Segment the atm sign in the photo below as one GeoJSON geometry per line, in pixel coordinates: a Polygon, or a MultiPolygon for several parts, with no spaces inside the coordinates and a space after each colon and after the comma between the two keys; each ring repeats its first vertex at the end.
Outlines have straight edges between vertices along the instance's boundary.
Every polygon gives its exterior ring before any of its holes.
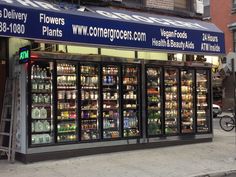
{"type": "Polygon", "coordinates": [[[31,50],[30,52],[30,46],[26,46],[19,49],[19,64],[21,64],[28,63],[28,62],[30,59],[31,50]]]}

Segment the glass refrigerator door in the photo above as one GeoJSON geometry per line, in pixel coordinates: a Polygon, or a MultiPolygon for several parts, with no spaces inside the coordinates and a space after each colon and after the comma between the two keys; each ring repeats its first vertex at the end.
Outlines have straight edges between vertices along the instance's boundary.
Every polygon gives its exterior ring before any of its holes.
{"type": "Polygon", "coordinates": [[[120,71],[119,70],[119,66],[111,65],[106,65],[108,66],[103,66],[102,71],[102,85],[103,105],[103,110],[102,114],[103,116],[102,122],[103,120],[103,138],[106,139],[112,139],[121,137],[120,132],[121,132],[120,125],[120,96],[119,98],[120,90],[120,81],[119,75],[120,71]]]}
{"type": "Polygon", "coordinates": [[[71,64],[58,63],[57,66],[57,120],[57,141],[60,142],[64,142],[77,141],[77,121],[78,117],[77,112],[77,81],[76,66],[71,64]]]}
{"type": "Polygon", "coordinates": [[[181,73],[181,98],[182,102],[181,113],[181,133],[193,133],[194,129],[193,131],[194,110],[194,99],[193,101],[194,89],[193,81],[194,77],[194,71],[192,70],[182,70],[181,73]]]}
{"type": "Polygon", "coordinates": [[[99,100],[99,70],[98,66],[92,65],[83,65],[79,67],[81,72],[80,74],[81,94],[81,140],[90,140],[99,139],[99,111],[100,107],[99,100]]]}
{"type": "Polygon", "coordinates": [[[208,74],[206,70],[197,70],[196,76],[197,88],[197,132],[208,132],[209,130],[209,105],[208,100],[209,100],[208,96],[209,92],[208,87],[208,74]]]}
{"type": "Polygon", "coordinates": [[[161,110],[161,100],[160,85],[161,73],[161,69],[159,68],[154,68],[150,67],[146,70],[147,78],[146,76],[147,82],[147,119],[148,131],[148,135],[151,136],[159,135],[162,133],[161,110]]]}
{"type": "Polygon", "coordinates": [[[139,109],[140,111],[139,102],[139,81],[138,83],[139,77],[139,69],[138,67],[128,66],[123,66],[122,72],[123,78],[123,132],[124,130],[123,135],[125,137],[134,137],[139,136],[139,109]]]}
{"type": "Polygon", "coordinates": [[[53,63],[43,62],[35,62],[32,64],[31,71],[31,111],[31,143],[32,145],[41,144],[46,144],[53,143],[54,141],[54,132],[53,109],[52,102],[53,104],[52,86],[52,82],[53,76],[52,78],[53,63]]]}
{"type": "Polygon", "coordinates": [[[165,134],[174,134],[178,133],[178,84],[177,80],[178,76],[178,70],[176,69],[171,68],[167,68],[166,67],[164,76],[165,92],[165,134]]]}

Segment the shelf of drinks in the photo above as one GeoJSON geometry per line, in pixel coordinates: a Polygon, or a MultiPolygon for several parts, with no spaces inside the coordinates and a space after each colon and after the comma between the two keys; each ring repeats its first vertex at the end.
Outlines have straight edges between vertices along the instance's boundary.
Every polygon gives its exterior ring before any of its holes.
{"type": "Polygon", "coordinates": [[[200,82],[198,83],[207,82],[207,80],[206,79],[200,80],[197,79],[197,83],[200,82]]]}
{"type": "Polygon", "coordinates": [[[161,108],[150,108],[150,107],[146,109],[149,111],[156,111],[161,112],[161,108]]]}
{"type": "Polygon", "coordinates": [[[57,136],[57,142],[60,142],[58,143],[63,142],[70,142],[77,141],[77,135],[73,134],[67,134],[69,135],[64,134],[60,134],[62,135],[57,136]]]}
{"type": "Polygon", "coordinates": [[[74,111],[78,108],[74,107],[76,108],[67,108],[61,109],[57,109],[57,111],[61,111],[59,112],[64,111],[74,111]]]}
{"type": "Polygon", "coordinates": [[[110,130],[106,130],[104,131],[103,132],[103,138],[106,139],[115,139],[120,138],[120,134],[119,130],[113,130],[115,131],[110,130]]]}
{"type": "Polygon", "coordinates": [[[119,92],[119,89],[115,88],[103,88],[103,93],[106,92],[106,93],[115,92],[119,92]]]}
{"type": "Polygon", "coordinates": [[[103,126],[103,131],[119,131],[119,127],[108,127],[104,128],[103,126]]]}
{"type": "Polygon", "coordinates": [[[185,121],[187,122],[181,121],[182,125],[193,125],[193,122],[189,121],[190,122],[185,121]]]}
{"type": "Polygon", "coordinates": [[[50,77],[36,77],[32,75],[31,76],[31,80],[52,80],[52,78],[50,77]]]}
{"type": "Polygon", "coordinates": [[[45,107],[45,109],[51,108],[52,106],[52,104],[46,103],[48,104],[44,103],[32,103],[32,105],[30,106],[35,107],[45,107]]]}
{"type": "Polygon", "coordinates": [[[53,118],[31,118],[32,121],[37,121],[44,120],[49,121],[53,121],[53,118]]]}
{"type": "Polygon", "coordinates": [[[109,111],[118,110],[120,108],[118,107],[115,108],[115,107],[111,108],[103,108],[103,111],[109,111]]]}
{"type": "Polygon", "coordinates": [[[76,121],[77,118],[67,118],[69,119],[66,118],[64,119],[57,119],[58,122],[72,122],[76,121]]]}
{"type": "Polygon", "coordinates": [[[123,83],[124,86],[129,86],[127,85],[132,86],[138,86],[138,84],[136,83],[123,83]]]}
{"type": "Polygon", "coordinates": [[[139,130],[130,129],[126,129],[125,131],[124,129],[124,135],[123,133],[124,137],[125,138],[130,138],[135,137],[133,138],[140,136],[139,130]]]}
{"type": "Polygon", "coordinates": [[[132,91],[136,94],[137,94],[137,90],[139,89],[123,89],[123,92],[131,92],[132,91]]]}
{"type": "Polygon", "coordinates": [[[57,71],[57,76],[76,76],[76,73],[58,73],[57,71]]]}
{"type": "Polygon", "coordinates": [[[117,86],[117,83],[103,83],[103,85],[102,83],[103,87],[110,86],[117,86]]]}
{"type": "Polygon", "coordinates": [[[197,117],[197,121],[207,121],[207,117],[197,117]]]}
{"type": "Polygon", "coordinates": [[[202,91],[197,90],[198,95],[206,95],[208,92],[208,90],[200,90],[202,91]]]}
{"type": "Polygon", "coordinates": [[[86,77],[98,77],[98,73],[82,73],[81,71],[80,75],[86,77]]]}
{"type": "Polygon", "coordinates": [[[103,117],[103,119],[112,120],[117,120],[121,118],[119,117],[103,117]]]}
{"type": "Polygon", "coordinates": [[[203,103],[201,104],[197,104],[198,107],[207,107],[209,105],[207,103],[203,103]]]}
{"type": "Polygon", "coordinates": [[[176,82],[174,83],[165,83],[164,87],[165,86],[166,87],[176,87],[176,89],[178,84],[176,82]]]}
{"type": "Polygon", "coordinates": [[[118,101],[118,98],[114,99],[103,99],[103,101],[118,101]]]}
{"type": "Polygon", "coordinates": [[[98,101],[98,99],[93,99],[90,98],[86,99],[81,99],[81,101],[98,101]]]}
{"type": "Polygon", "coordinates": [[[118,78],[119,74],[120,73],[109,73],[111,74],[105,73],[103,71],[102,75],[105,76],[117,76],[118,78]]]}
{"type": "Polygon", "coordinates": [[[57,101],[61,103],[68,103],[73,101],[76,102],[78,100],[75,98],[70,98],[72,99],[63,98],[65,99],[61,98],[59,99],[58,97],[57,101]]]}
{"type": "Polygon", "coordinates": [[[156,79],[160,78],[160,73],[159,73],[155,75],[151,75],[147,74],[147,78],[150,79],[154,79],[152,78],[156,79]]]}
{"type": "Polygon", "coordinates": [[[54,143],[52,135],[51,137],[50,134],[39,134],[37,135],[32,135],[31,138],[32,139],[31,142],[32,145],[35,146],[40,145],[38,146],[49,145],[53,145],[54,143]]]}
{"type": "Polygon", "coordinates": [[[137,98],[132,98],[134,99],[128,98],[130,99],[125,98],[122,100],[127,101],[137,101],[137,98]]]}
{"type": "Polygon", "coordinates": [[[81,121],[85,121],[89,120],[93,121],[97,121],[99,117],[94,118],[90,117],[91,118],[81,118],[81,121]]]}
{"type": "Polygon", "coordinates": [[[165,124],[165,128],[168,128],[173,130],[177,132],[177,125],[176,124],[174,125],[169,124],[165,124]]]}
{"type": "Polygon", "coordinates": [[[147,88],[160,88],[160,87],[159,83],[158,85],[147,85],[147,88]]]}
{"type": "Polygon", "coordinates": [[[137,127],[124,127],[124,130],[134,129],[135,130],[140,129],[137,127]]]}
{"type": "Polygon", "coordinates": [[[90,91],[98,91],[98,88],[85,88],[81,87],[81,90],[90,91]]]}
{"type": "Polygon", "coordinates": [[[135,74],[123,74],[123,78],[137,78],[137,73],[135,74]]]}
{"type": "Polygon", "coordinates": [[[99,108],[81,108],[81,111],[98,111],[99,108]]]}
{"type": "Polygon", "coordinates": [[[57,87],[57,90],[60,91],[77,91],[77,88],[75,87],[71,88],[73,87],[70,88],[66,87],[68,88],[63,88],[57,87]]]}
{"type": "Polygon", "coordinates": [[[37,132],[33,131],[35,132],[31,131],[32,136],[33,135],[42,134],[50,134],[54,132],[51,131],[47,131],[37,132]]]}
{"type": "Polygon", "coordinates": [[[177,111],[178,111],[178,108],[176,107],[171,107],[173,108],[167,107],[165,107],[165,111],[174,111],[172,110],[177,111]]]}
{"type": "Polygon", "coordinates": [[[82,131],[98,131],[98,128],[81,128],[82,131]]]}
{"type": "Polygon", "coordinates": [[[137,107],[123,107],[123,110],[137,110],[139,108],[137,107]]]}
{"type": "Polygon", "coordinates": [[[147,92],[147,95],[150,96],[156,95],[160,95],[160,92],[156,91],[158,92],[154,92],[150,93],[152,92],[147,92]]]}
{"type": "Polygon", "coordinates": [[[165,122],[176,122],[177,120],[177,118],[165,118],[165,122]]]}
{"type": "Polygon", "coordinates": [[[69,131],[57,131],[57,134],[76,134],[76,130],[71,131],[73,130],[69,131]]]}
{"type": "Polygon", "coordinates": [[[31,93],[34,94],[51,94],[51,90],[31,90],[31,93]]]}

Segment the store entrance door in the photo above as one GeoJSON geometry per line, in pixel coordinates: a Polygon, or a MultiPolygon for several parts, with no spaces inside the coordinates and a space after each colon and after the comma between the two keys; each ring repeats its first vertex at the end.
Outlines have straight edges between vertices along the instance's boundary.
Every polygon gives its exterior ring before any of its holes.
{"type": "Polygon", "coordinates": [[[0,58],[0,114],[1,116],[3,103],[4,91],[5,87],[6,75],[6,62],[5,60],[1,60],[0,58]]]}

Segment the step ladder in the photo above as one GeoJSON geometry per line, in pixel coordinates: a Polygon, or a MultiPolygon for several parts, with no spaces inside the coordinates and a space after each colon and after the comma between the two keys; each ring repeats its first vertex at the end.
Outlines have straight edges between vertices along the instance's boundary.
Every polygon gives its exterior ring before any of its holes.
{"type": "Polygon", "coordinates": [[[5,86],[2,111],[0,122],[0,155],[7,155],[8,159],[8,161],[14,163],[15,159],[16,143],[16,121],[17,110],[18,86],[17,79],[15,79],[7,78],[5,86]]]}

